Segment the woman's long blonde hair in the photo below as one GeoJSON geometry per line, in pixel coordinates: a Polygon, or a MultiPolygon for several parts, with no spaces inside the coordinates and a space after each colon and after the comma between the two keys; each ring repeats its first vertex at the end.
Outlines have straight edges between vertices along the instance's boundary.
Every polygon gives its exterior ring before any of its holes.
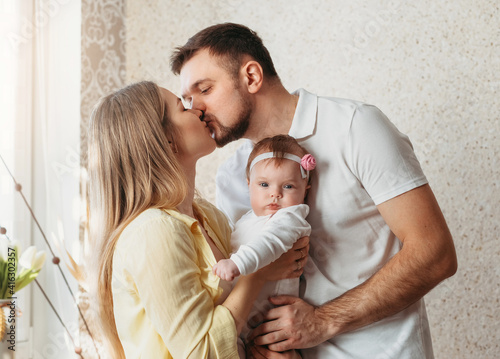
{"type": "Polygon", "coordinates": [[[89,268],[90,290],[103,336],[113,358],[124,358],[124,352],[118,337],[113,311],[113,303],[111,283],[115,245],[123,229],[142,212],[149,208],[174,208],[183,201],[187,192],[187,183],[183,172],[169,144],[176,138],[176,132],[166,115],[166,105],[158,86],[151,82],[140,82],[124,88],[101,99],[92,112],[88,133],[89,213],[89,241],[92,257],[89,268]]]}

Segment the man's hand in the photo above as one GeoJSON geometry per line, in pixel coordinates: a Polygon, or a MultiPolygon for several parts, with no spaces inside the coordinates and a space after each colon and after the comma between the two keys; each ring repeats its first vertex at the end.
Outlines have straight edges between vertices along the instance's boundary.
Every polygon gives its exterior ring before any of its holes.
{"type": "Polygon", "coordinates": [[[293,246],[293,247],[276,260],[258,271],[257,273],[269,281],[275,281],[290,278],[298,278],[303,272],[308,259],[309,243],[309,237],[306,236],[299,239],[293,246]]]}
{"type": "Polygon", "coordinates": [[[234,262],[230,259],[222,259],[212,267],[212,272],[223,280],[228,281],[233,281],[234,278],[240,275],[240,272],[238,268],[234,262]]]}
{"type": "Polygon", "coordinates": [[[301,299],[293,296],[278,296],[269,298],[271,303],[279,307],[271,309],[264,318],[265,322],[254,329],[249,339],[254,341],[256,345],[267,345],[268,349],[272,351],[283,352],[291,349],[308,348],[319,344],[330,338],[327,329],[327,324],[318,315],[316,308],[310,305],[301,299]]]}

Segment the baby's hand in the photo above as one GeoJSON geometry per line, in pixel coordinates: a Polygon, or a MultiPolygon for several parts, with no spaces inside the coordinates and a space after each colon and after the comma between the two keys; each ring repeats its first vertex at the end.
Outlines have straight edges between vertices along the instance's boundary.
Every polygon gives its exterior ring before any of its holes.
{"type": "Polygon", "coordinates": [[[228,259],[223,259],[213,266],[212,272],[223,280],[227,281],[231,281],[236,277],[240,275],[240,271],[236,265],[232,260],[228,259]]]}

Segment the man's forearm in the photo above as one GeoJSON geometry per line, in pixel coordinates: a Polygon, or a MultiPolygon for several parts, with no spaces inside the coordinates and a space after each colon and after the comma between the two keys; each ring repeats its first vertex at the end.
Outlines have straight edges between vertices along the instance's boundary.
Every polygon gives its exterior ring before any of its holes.
{"type": "Polygon", "coordinates": [[[269,350],[280,351],[313,347],[337,335],[360,328],[397,313],[414,303],[441,281],[454,273],[456,266],[453,253],[449,255],[445,255],[442,261],[436,263],[417,261],[414,256],[407,254],[413,251],[407,246],[396,255],[381,269],[364,283],[348,291],[342,295],[318,307],[313,307],[300,299],[292,297],[273,297],[269,300],[278,307],[270,310],[265,318],[268,322],[261,324],[253,333],[257,345],[268,345],[269,350]]]}
{"type": "Polygon", "coordinates": [[[420,299],[440,282],[454,274],[456,267],[454,252],[440,256],[440,261],[424,261],[413,253],[413,249],[408,242],[386,265],[364,283],[348,291],[339,297],[315,309],[318,317],[325,321],[329,338],[339,334],[357,329],[397,313],[403,310],[420,299]]]}

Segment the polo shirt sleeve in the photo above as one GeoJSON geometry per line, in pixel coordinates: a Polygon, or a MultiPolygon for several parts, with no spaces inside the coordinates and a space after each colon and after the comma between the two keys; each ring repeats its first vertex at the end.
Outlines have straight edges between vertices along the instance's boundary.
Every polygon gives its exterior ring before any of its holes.
{"type": "Polygon", "coordinates": [[[408,137],[400,132],[376,106],[364,105],[358,105],[354,112],[349,130],[348,141],[348,152],[347,156],[348,164],[354,174],[375,203],[377,205],[417,187],[427,183],[419,162],[414,152],[413,147],[408,137]]]}
{"type": "Polygon", "coordinates": [[[236,340],[237,336],[234,320],[228,309],[221,305],[215,306],[201,279],[201,272],[197,261],[199,249],[194,244],[191,229],[185,224],[167,215],[152,218],[126,234],[119,250],[115,255],[116,264],[122,268],[127,268],[129,281],[133,281],[146,315],[174,358],[228,358],[237,356],[236,340]]]}

